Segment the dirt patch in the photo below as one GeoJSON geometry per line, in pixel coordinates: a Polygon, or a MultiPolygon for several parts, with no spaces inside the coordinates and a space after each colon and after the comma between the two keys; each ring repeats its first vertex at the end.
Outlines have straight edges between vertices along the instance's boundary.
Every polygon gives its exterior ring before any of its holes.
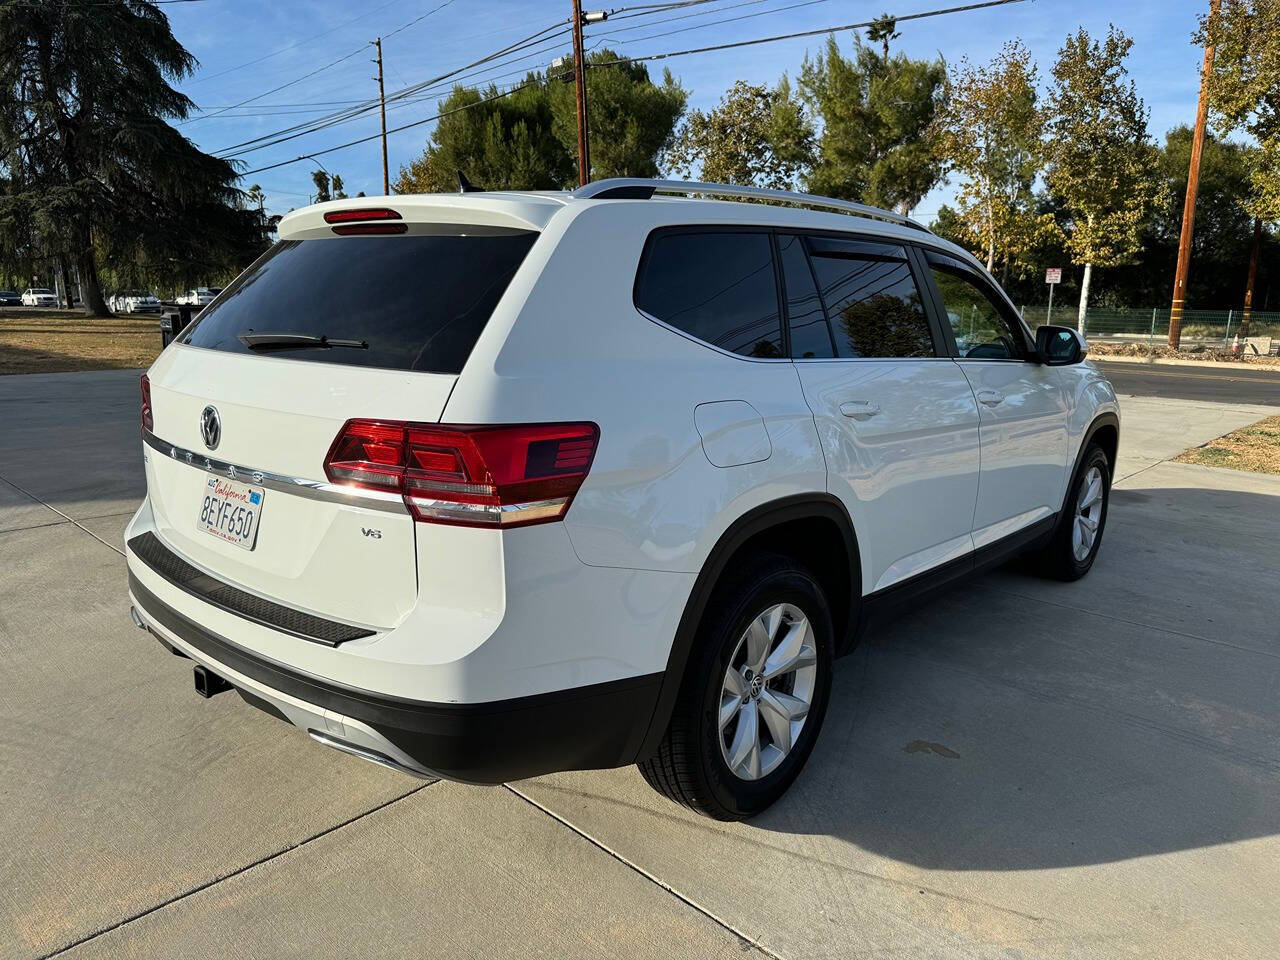
{"type": "Polygon", "coordinates": [[[1187,450],[1176,458],[1177,462],[1223,467],[1263,473],[1280,474],[1280,416],[1273,416],[1233,432],[1201,446],[1187,450]]]}
{"type": "Polygon", "coordinates": [[[0,375],[149,367],[160,350],[158,319],[154,317],[134,317],[90,318],[78,312],[48,310],[36,311],[1,310],[0,315],[0,375]]]}
{"type": "Polygon", "coordinates": [[[1206,348],[1194,350],[1177,350],[1164,346],[1135,343],[1112,343],[1090,342],[1088,355],[1092,358],[1114,356],[1136,357],[1147,359],[1189,359],[1263,366],[1280,367],[1280,356],[1263,356],[1242,352],[1235,354],[1228,349],[1216,348],[1206,348]]]}

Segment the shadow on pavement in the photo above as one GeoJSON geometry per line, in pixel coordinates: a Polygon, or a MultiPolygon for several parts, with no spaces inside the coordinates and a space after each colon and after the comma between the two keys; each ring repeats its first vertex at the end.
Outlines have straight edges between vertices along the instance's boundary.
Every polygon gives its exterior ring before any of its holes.
{"type": "Polygon", "coordinates": [[[1280,521],[1280,499],[1263,494],[1197,489],[1118,490],[1103,549],[1090,576],[1075,584],[1048,583],[1009,567],[954,590],[872,634],[838,667],[831,708],[808,768],[782,801],[751,824],[763,829],[838,837],[871,852],[926,868],[953,870],[1026,870],[1107,862],[1225,843],[1280,833],[1280,548],[1275,537],[1280,521]],[[1178,623],[1152,625],[1157,610],[1178,623]],[[1218,593],[1245,575],[1248,586],[1218,593]],[[1263,528],[1249,531],[1250,518],[1262,518],[1263,528]]]}

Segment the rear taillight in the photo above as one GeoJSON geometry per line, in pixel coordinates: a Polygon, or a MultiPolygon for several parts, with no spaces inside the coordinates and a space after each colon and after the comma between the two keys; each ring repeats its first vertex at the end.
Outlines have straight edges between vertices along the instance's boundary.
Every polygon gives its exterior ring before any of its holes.
{"type": "Polygon", "coordinates": [[[562,519],[589,471],[600,433],[594,423],[467,426],[352,420],[341,430],[325,461],[326,476],[335,483],[400,493],[417,520],[473,526],[509,527],[562,519]]]}
{"type": "Polygon", "coordinates": [[[149,376],[143,373],[140,380],[141,394],[141,423],[144,430],[152,432],[154,427],[149,376]]]}
{"type": "Polygon", "coordinates": [[[325,212],[324,219],[327,224],[337,224],[331,227],[332,232],[338,235],[373,235],[402,234],[408,231],[407,223],[386,221],[401,221],[401,216],[397,211],[387,208],[361,208],[325,212]]]}

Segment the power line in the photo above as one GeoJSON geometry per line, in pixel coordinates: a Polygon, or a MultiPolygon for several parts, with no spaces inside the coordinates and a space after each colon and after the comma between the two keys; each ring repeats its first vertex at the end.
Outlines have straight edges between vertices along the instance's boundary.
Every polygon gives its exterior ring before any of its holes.
{"type": "MultiPolygon", "coordinates": [[[[634,57],[623,57],[610,61],[591,63],[592,68],[660,60],[696,54],[763,44],[792,39],[867,28],[877,21],[866,21],[782,34],[778,34],[747,40],[634,57]]],[[[511,95],[532,85],[544,82],[544,78],[536,77],[488,97],[445,111],[439,114],[389,129],[388,134],[419,126],[511,95]]],[[[893,17],[899,23],[1026,2],[1028,0],[984,0],[980,2],[893,17]]],[[[378,139],[379,133],[248,171],[240,176],[248,176],[378,139]]]]}
{"type": "MultiPolygon", "coordinates": [[[[378,99],[371,99],[351,108],[216,150],[214,154],[227,158],[264,148],[350,121],[370,112],[378,106],[378,99]]],[[[456,79],[458,75],[509,54],[555,40],[569,29],[566,24],[556,23],[468,64],[395,92],[386,98],[388,105],[397,103],[449,80],[456,79]],[[549,37],[543,36],[553,30],[559,32],[549,37]]],[[[535,53],[519,59],[530,59],[535,53]]]]}

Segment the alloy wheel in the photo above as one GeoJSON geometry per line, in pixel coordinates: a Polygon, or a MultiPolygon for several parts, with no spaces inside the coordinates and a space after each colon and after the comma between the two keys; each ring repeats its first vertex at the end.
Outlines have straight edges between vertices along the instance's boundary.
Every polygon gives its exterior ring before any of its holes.
{"type": "Polygon", "coordinates": [[[1072,548],[1075,561],[1082,562],[1088,558],[1096,540],[1101,522],[1104,503],[1104,481],[1100,467],[1092,466],[1082,478],[1078,494],[1072,533],[1072,548]]]}

